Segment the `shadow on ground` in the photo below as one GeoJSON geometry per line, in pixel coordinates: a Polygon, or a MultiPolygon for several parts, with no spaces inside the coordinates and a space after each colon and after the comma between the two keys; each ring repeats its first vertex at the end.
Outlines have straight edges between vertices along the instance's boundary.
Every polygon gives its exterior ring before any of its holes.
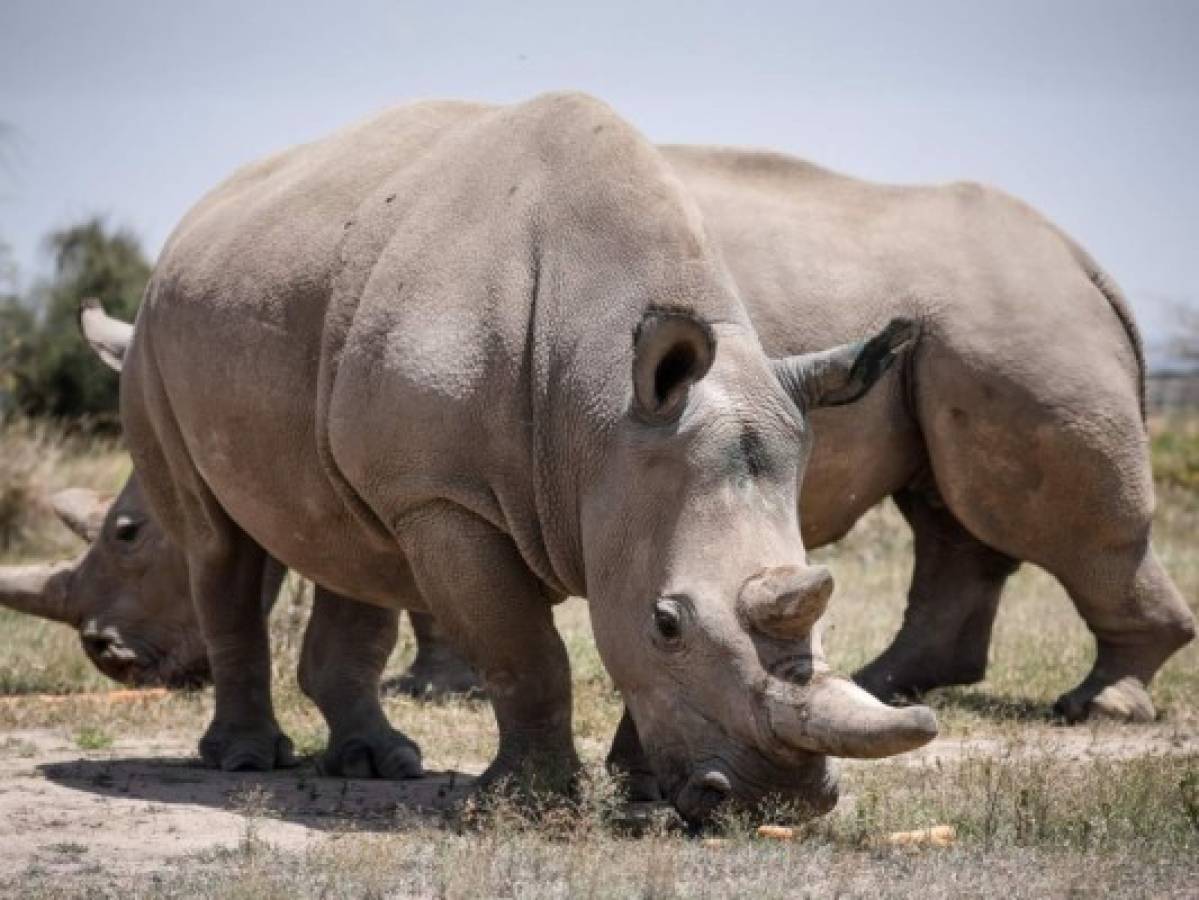
{"type": "Polygon", "coordinates": [[[995,695],[976,690],[950,688],[940,690],[923,698],[936,710],[954,709],[973,713],[992,720],[1048,723],[1056,720],[1051,704],[1027,698],[995,695]]]}
{"type": "Polygon", "coordinates": [[[48,780],[63,787],[107,797],[170,804],[195,805],[244,814],[258,814],[319,829],[336,829],[352,819],[355,829],[390,831],[410,825],[442,824],[451,811],[466,795],[475,777],[458,771],[428,772],[424,778],[396,781],[320,777],[310,759],[295,768],[271,772],[223,772],[204,767],[199,760],[164,757],[132,757],[45,763],[36,768],[48,780]]]}

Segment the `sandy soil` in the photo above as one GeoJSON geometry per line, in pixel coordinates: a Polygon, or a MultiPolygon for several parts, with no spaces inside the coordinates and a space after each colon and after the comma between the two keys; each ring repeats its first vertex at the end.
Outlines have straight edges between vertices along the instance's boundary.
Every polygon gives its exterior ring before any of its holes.
{"type": "MultiPolygon", "coordinates": [[[[186,856],[191,861],[238,847],[251,837],[282,849],[300,851],[348,831],[390,830],[406,820],[421,817],[436,819],[470,785],[470,774],[445,771],[417,781],[390,783],[318,777],[310,765],[268,775],[223,773],[201,768],[190,744],[175,736],[121,740],[103,751],[81,751],[64,731],[40,729],[0,733],[0,871],[11,877],[30,871],[55,876],[147,874],[167,870],[186,856]]],[[[970,756],[1051,754],[1083,764],[1095,758],[1121,759],[1150,754],[1199,754],[1199,734],[1161,725],[1152,727],[1087,729],[1029,728],[1016,739],[984,737],[945,739],[903,758],[904,765],[948,763],[970,756]]]]}
{"type": "Polygon", "coordinates": [[[310,764],[271,774],[218,772],[201,767],[192,745],[172,736],[118,741],[103,751],[81,751],[66,734],[48,729],[0,733],[0,870],[13,875],[34,868],[48,875],[81,875],[103,870],[111,875],[146,873],[168,868],[181,857],[233,849],[252,836],[285,850],[301,850],[335,832],[397,827],[397,820],[420,816],[438,817],[473,779],[465,773],[433,773],[419,781],[385,782],[318,777],[310,764]]]}

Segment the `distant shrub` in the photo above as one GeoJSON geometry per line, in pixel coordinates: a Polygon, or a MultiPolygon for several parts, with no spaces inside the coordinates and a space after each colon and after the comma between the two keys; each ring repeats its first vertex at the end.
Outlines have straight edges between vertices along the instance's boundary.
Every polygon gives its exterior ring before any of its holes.
{"type": "Polygon", "coordinates": [[[7,554],[30,539],[39,520],[39,513],[44,505],[44,485],[47,473],[60,457],[59,443],[62,437],[28,422],[17,422],[8,424],[0,423],[0,554],[7,554]]]}
{"type": "Polygon", "coordinates": [[[1151,431],[1151,450],[1154,475],[1157,481],[1199,491],[1199,415],[1188,418],[1173,417],[1156,424],[1151,431]]]}
{"type": "Polygon", "coordinates": [[[134,234],[124,230],[112,230],[98,217],[52,234],[46,239],[55,259],[55,274],[49,281],[38,284],[25,298],[7,297],[0,300],[0,398],[9,409],[31,417],[73,420],[89,428],[114,429],[118,426],[118,377],[99,362],[77,332],[78,301],[91,295],[102,299],[111,314],[131,322],[152,270],[134,234]]]}

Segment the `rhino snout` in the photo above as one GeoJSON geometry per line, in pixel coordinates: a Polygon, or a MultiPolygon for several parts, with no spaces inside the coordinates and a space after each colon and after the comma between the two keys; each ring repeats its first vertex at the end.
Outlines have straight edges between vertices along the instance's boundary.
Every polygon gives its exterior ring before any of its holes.
{"type": "Polygon", "coordinates": [[[824,756],[814,755],[782,765],[760,753],[742,751],[731,753],[728,759],[710,759],[698,765],[673,793],[673,804],[683,818],[694,826],[709,821],[721,806],[730,803],[739,808],[752,809],[769,798],[794,803],[796,812],[808,816],[821,815],[833,810],[839,798],[838,772],[834,761],[824,756]]]}

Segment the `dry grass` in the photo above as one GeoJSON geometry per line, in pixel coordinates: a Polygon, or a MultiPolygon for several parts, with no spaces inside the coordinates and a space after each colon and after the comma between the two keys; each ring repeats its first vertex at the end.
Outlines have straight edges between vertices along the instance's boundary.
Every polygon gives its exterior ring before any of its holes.
{"type": "MultiPolygon", "coordinates": [[[[662,828],[632,840],[607,823],[612,790],[598,770],[621,709],[589,637],[585,605],[573,600],[557,612],[574,664],[576,735],[594,777],[591,795],[575,808],[537,815],[502,802],[464,828],[461,818],[439,823],[399,815],[386,829],[349,820],[301,852],[276,848],[256,834],[255,822],[277,814],[262,799],[245,804],[245,836],[237,848],[165,863],[158,872],[117,876],[104,867],[64,883],[47,870],[0,875],[0,889],[42,895],[243,896],[623,896],[974,895],[1004,892],[1012,897],[1075,894],[1192,896],[1199,873],[1199,760],[1193,754],[1161,752],[1172,733],[1193,739],[1199,726],[1199,648],[1189,646],[1162,671],[1153,695],[1165,716],[1150,754],[1138,746],[1137,728],[1062,729],[1046,721],[1050,702],[1086,674],[1093,642],[1060,587],[1046,574],[1026,565],[1012,580],[1000,610],[986,683],[931,696],[956,755],[847,766],[844,800],[833,814],[802,828],[798,842],[763,843],[747,821],[726,820],[719,847],[662,828]],[[887,831],[954,824],[960,841],[948,849],[904,850],[880,845],[887,831]],[[1128,744],[1119,754],[1061,753],[1061,735],[1128,744]]],[[[898,627],[911,563],[910,538],[895,510],[885,506],[869,514],[847,540],[821,553],[840,585],[827,625],[826,645],[835,667],[850,671],[883,649],[898,627]]],[[[109,707],[81,698],[50,706],[29,701],[0,705],[0,733],[37,726],[59,728],[83,745],[101,746],[111,735],[200,734],[211,710],[210,692],[109,707]]],[[[0,693],[87,691],[104,687],[65,628],[0,612],[0,693]]],[[[385,702],[393,721],[423,746],[429,768],[479,770],[494,749],[494,726],[486,704],[461,702],[428,705],[393,698],[385,702]]],[[[316,752],[326,739],[323,722],[295,685],[294,669],[309,599],[301,582],[293,581],[274,616],[276,695],[281,721],[303,752],[316,752]]],[[[1199,602],[1199,494],[1173,475],[1160,483],[1155,544],[1189,602],[1199,602]]],[[[28,462],[4,468],[45,490],[77,483],[114,489],[123,475],[125,462],[112,445],[90,452],[28,430],[19,439],[33,442],[54,466],[28,462]]],[[[7,558],[79,547],[37,504],[23,527],[34,535],[7,558]]],[[[413,651],[406,633],[389,667],[401,671],[413,651]]],[[[1177,459],[1181,440],[1158,437],[1155,443],[1177,459]]]]}

